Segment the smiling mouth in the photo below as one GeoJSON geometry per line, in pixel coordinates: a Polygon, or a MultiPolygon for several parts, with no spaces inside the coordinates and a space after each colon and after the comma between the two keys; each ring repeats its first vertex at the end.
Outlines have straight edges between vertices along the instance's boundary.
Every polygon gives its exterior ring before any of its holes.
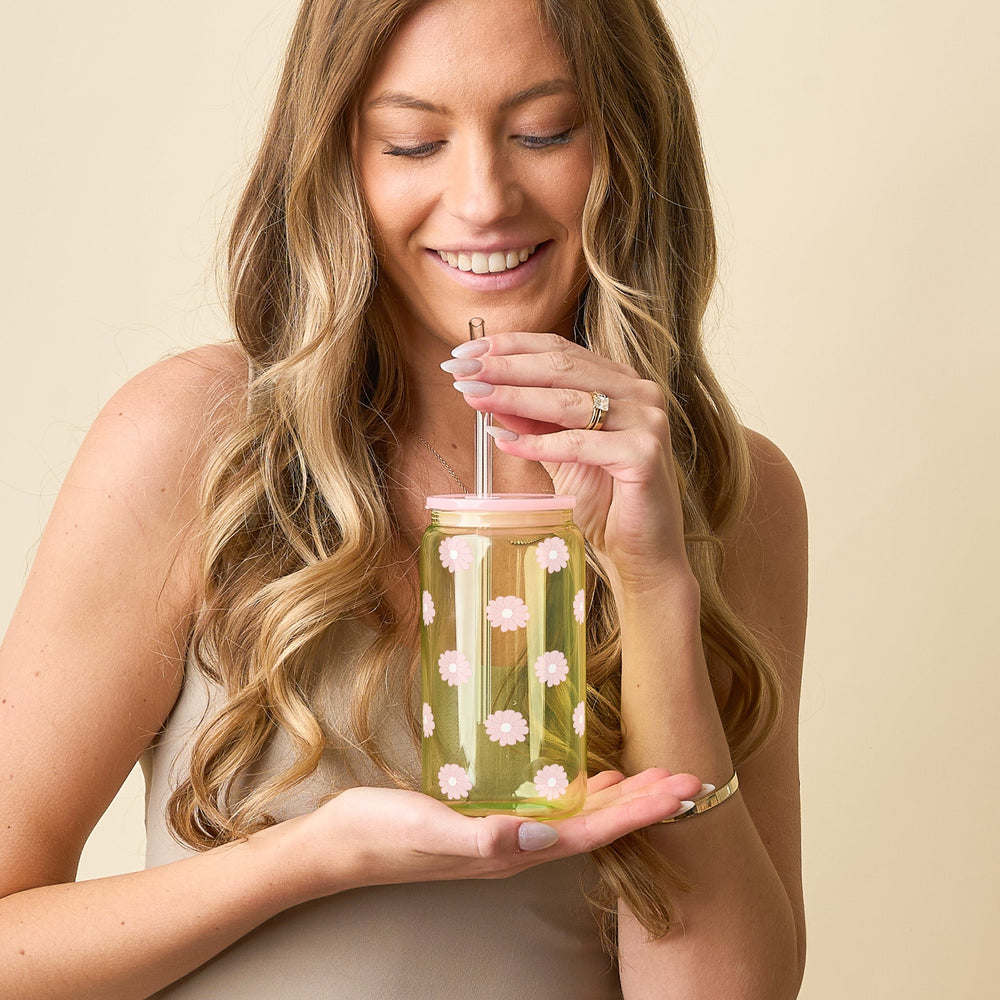
{"type": "Polygon", "coordinates": [[[534,254],[538,245],[515,249],[488,253],[482,252],[453,252],[440,250],[436,251],[442,260],[454,269],[478,274],[499,273],[517,268],[534,254]]]}

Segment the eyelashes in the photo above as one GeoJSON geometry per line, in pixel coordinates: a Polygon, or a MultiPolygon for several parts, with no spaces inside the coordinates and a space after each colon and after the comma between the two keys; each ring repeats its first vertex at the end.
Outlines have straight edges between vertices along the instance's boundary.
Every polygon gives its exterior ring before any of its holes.
{"type": "MultiPolygon", "coordinates": [[[[557,134],[548,136],[538,136],[520,135],[515,137],[526,150],[542,150],[555,146],[567,144],[573,140],[574,128],[557,134]]],[[[418,159],[428,158],[446,144],[442,141],[436,141],[413,146],[403,146],[389,145],[382,151],[384,155],[418,159]]]]}
{"type": "Polygon", "coordinates": [[[387,146],[382,152],[386,155],[401,157],[420,158],[425,158],[437,150],[442,144],[438,142],[433,142],[411,147],[395,146],[387,146]]]}

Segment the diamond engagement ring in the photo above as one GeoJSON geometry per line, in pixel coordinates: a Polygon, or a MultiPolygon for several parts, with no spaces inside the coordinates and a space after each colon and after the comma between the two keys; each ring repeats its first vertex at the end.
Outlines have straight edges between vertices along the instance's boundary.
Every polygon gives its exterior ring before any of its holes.
{"type": "Polygon", "coordinates": [[[601,392],[592,392],[593,404],[593,411],[589,422],[584,429],[587,430],[601,430],[607,415],[609,408],[609,397],[601,392]]]}

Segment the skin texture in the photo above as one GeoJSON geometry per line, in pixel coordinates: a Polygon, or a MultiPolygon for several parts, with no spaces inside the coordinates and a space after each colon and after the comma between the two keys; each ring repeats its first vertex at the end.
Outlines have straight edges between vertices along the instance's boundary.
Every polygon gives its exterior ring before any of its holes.
{"type": "Polygon", "coordinates": [[[422,9],[406,22],[378,65],[362,104],[356,153],[364,191],[377,231],[383,280],[393,290],[399,321],[414,352],[431,351],[437,356],[467,337],[468,318],[482,314],[488,329],[571,330],[576,300],[585,280],[579,225],[593,168],[588,126],[581,120],[570,70],[554,41],[541,33],[537,14],[529,4],[491,5],[445,2],[422,9]],[[435,251],[515,249],[538,246],[537,258],[503,275],[474,275],[448,267],[435,251]]]}
{"type": "MultiPolygon", "coordinates": [[[[471,480],[473,410],[488,410],[518,437],[497,444],[496,489],[569,492],[578,496],[577,518],[610,574],[623,625],[622,702],[629,776],[592,776],[585,812],[556,824],[558,842],[538,852],[520,851],[515,818],[466,818],[415,792],[355,788],[312,812],[235,844],[150,871],[74,884],[80,848],[132,765],[163,723],[180,687],[191,612],[198,600],[197,553],[191,529],[206,452],[200,437],[214,408],[237,415],[245,364],[231,347],[205,348],[157,365],[122,388],[97,419],[61,491],[0,655],[0,997],[141,998],[185,974],[282,909],[353,886],[447,878],[502,877],[547,860],[590,849],[672,814],[707,781],[721,785],[732,769],[715,699],[727,679],[704,658],[698,625],[699,590],[687,564],[664,402],[655,386],[568,341],[569,321],[584,275],[578,225],[591,167],[586,127],[565,90],[504,106],[530,86],[569,79],[565,62],[528,3],[488,4],[442,0],[419,11],[394,39],[374,76],[357,133],[358,159],[381,250],[382,277],[402,327],[413,396],[412,426],[471,480]],[[538,241],[547,245],[523,280],[469,282],[453,275],[430,248],[520,247],[538,241]],[[440,370],[473,315],[485,316],[489,335],[464,373],[440,370]],[[584,433],[594,387],[612,398],[605,429],[584,433]],[[447,109],[446,115],[410,106],[369,106],[390,91],[447,109]],[[537,147],[523,138],[561,135],[572,129],[570,139],[537,147]],[[389,156],[386,147],[427,147],[420,156],[389,156]]],[[[624,907],[621,914],[621,980],[627,998],[784,998],[797,993],[805,951],[798,836],[797,707],[805,616],[805,506],[793,469],[770,441],[749,435],[760,487],[726,547],[726,594],[776,651],[786,695],[785,717],[772,745],[742,770],[740,794],[703,817],[653,830],[656,846],[682,866],[697,889],[679,901],[681,932],[649,943],[624,907]]],[[[398,498],[403,537],[424,522],[419,496],[452,488],[443,467],[413,442],[396,472],[412,491],[398,498]]]]}

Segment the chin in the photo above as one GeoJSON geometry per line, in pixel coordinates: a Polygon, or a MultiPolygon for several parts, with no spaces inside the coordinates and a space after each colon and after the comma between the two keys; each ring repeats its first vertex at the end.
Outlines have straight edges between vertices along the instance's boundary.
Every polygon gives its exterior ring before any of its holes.
{"type": "Polygon", "coordinates": [[[468,314],[456,314],[455,321],[441,317],[446,324],[445,338],[457,342],[468,338],[468,323],[475,315],[484,319],[486,334],[504,332],[555,332],[571,338],[576,305],[559,313],[552,311],[542,312],[532,305],[490,305],[482,303],[476,307],[471,305],[468,314]]]}

